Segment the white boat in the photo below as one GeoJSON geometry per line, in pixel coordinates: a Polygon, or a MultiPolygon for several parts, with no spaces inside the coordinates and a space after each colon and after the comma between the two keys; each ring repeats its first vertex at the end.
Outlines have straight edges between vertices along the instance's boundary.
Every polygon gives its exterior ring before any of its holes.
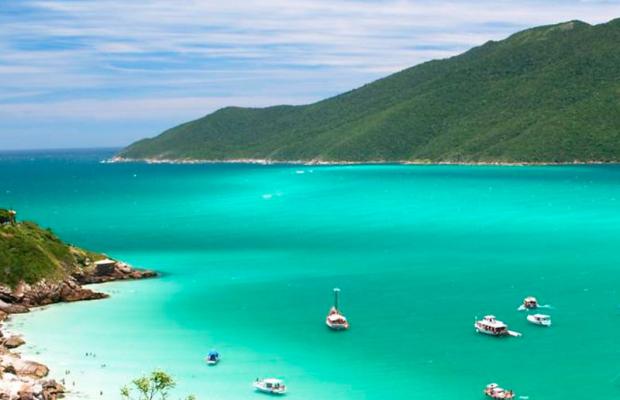
{"type": "Polygon", "coordinates": [[[326,318],[326,324],[330,329],[337,330],[345,330],[349,328],[349,323],[344,315],[341,314],[338,308],[339,295],[340,289],[336,288],[334,290],[334,306],[330,310],[326,318]]]}
{"type": "Polygon", "coordinates": [[[522,304],[518,309],[519,311],[535,309],[539,307],[539,305],[536,298],[532,296],[529,296],[524,299],[522,304]]]}
{"type": "Polygon", "coordinates": [[[486,315],[482,320],[476,321],[474,325],[476,332],[485,334],[493,336],[521,336],[520,333],[508,330],[508,326],[501,321],[497,320],[495,316],[491,315],[486,315]]]}
{"type": "Polygon", "coordinates": [[[256,378],[258,379],[253,383],[253,387],[258,391],[271,394],[286,394],[286,387],[283,381],[279,380],[280,379],[272,378],[260,379],[256,378]]]}
{"type": "Polygon", "coordinates": [[[211,350],[205,358],[205,362],[209,365],[216,365],[220,360],[220,354],[215,350],[211,350]]]}
{"type": "Polygon", "coordinates": [[[503,399],[501,400],[511,399],[515,398],[515,393],[511,390],[506,390],[500,387],[495,383],[491,383],[485,387],[484,392],[485,395],[493,399],[503,399]]]}
{"type": "Polygon", "coordinates": [[[527,319],[530,323],[538,325],[547,327],[551,326],[552,322],[551,323],[551,318],[549,315],[541,314],[533,314],[527,316],[527,319]]]}

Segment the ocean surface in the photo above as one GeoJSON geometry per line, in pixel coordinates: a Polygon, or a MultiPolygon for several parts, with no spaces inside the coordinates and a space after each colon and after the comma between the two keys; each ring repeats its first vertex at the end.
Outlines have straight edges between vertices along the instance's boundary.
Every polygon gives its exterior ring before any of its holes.
{"type": "Polygon", "coordinates": [[[620,166],[499,167],[485,166],[301,166],[100,164],[112,151],[3,152],[0,156],[0,206],[18,209],[18,218],[37,221],[67,241],[162,273],[159,279],[98,286],[113,296],[107,300],[51,306],[13,319],[8,328],[23,333],[28,344],[23,353],[50,365],[53,378],[64,379],[74,398],[117,399],[121,385],[160,367],[177,380],[174,399],[193,393],[202,400],[266,398],[250,388],[255,377],[279,377],[287,382],[291,399],[483,399],[482,389],[491,381],[515,390],[521,398],[550,400],[620,398],[620,292],[620,166]],[[500,339],[474,333],[473,320],[491,312],[524,336],[500,339]],[[554,321],[549,330],[529,324],[517,307],[525,296],[536,295],[554,321]],[[351,322],[351,330],[334,334],[323,324],[336,286],[342,289],[341,308],[351,322]],[[217,367],[207,367],[202,360],[210,348],[217,348],[224,358],[217,367]]]}

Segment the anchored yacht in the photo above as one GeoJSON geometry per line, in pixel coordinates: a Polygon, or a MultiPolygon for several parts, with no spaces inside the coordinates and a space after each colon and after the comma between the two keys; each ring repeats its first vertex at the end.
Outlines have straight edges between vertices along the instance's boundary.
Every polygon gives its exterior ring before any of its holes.
{"type": "Polygon", "coordinates": [[[330,310],[326,318],[326,324],[330,329],[337,330],[345,330],[349,328],[349,323],[344,315],[341,314],[338,307],[340,289],[336,288],[334,290],[334,306],[330,310]]]}
{"type": "Polygon", "coordinates": [[[549,315],[541,314],[533,314],[527,316],[527,319],[530,323],[546,327],[550,327],[552,323],[551,322],[551,318],[549,315]]]}
{"type": "Polygon", "coordinates": [[[487,385],[484,390],[484,394],[488,397],[493,399],[497,399],[506,400],[515,398],[515,393],[511,390],[506,390],[500,387],[496,383],[492,383],[487,385]]]}
{"type": "Polygon", "coordinates": [[[256,378],[258,379],[253,383],[253,387],[258,391],[271,394],[286,394],[286,387],[283,381],[279,380],[280,379],[272,378],[260,379],[256,378]]]}
{"type": "Polygon", "coordinates": [[[493,336],[521,336],[521,334],[517,332],[508,330],[508,326],[501,321],[497,320],[495,316],[491,315],[486,315],[482,320],[476,321],[474,325],[476,332],[485,334],[493,336]]]}
{"type": "Polygon", "coordinates": [[[520,311],[527,310],[531,310],[535,309],[539,307],[539,305],[536,298],[532,296],[529,296],[524,299],[522,305],[517,309],[520,311]]]}

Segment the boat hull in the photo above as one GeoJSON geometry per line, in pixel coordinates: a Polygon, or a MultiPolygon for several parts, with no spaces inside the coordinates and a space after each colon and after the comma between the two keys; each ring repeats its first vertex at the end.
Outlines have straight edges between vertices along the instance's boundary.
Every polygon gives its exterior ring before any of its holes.
{"type": "Polygon", "coordinates": [[[506,393],[507,394],[492,394],[485,391],[485,395],[489,398],[493,399],[506,400],[510,400],[515,398],[515,395],[506,393]]]}
{"type": "Polygon", "coordinates": [[[485,334],[486,335],[499,337],[508,335],[508,331],[494,331],[486,329],[485,327],[478,324],[474,324],[474,327],[477,333],[485,334]]]}
{"type": "Polygon", "coordinates": [[[479,333],[491,336],[499,337],[503,336],[507,336],[507,333],[498,333],[489,331],[482,329],[476,328],[476,332],[479,333]]]}
{"type": "Polygon", "coordinates": [[[254,384],[253,387],[254,387],[256,391],[263,393],[271,394],[276,395],[282,395],[286,393],[286,389],[279,389],[267,388],[258,384],[254,384]]]}
{"type": "Polygon", "coordinates": [[[204,360],[209,366],[213,366],[218,364],[220,360],[220,358],[219,356],[214,358],[207,356],[204,360]]]}
{"type": "Polygon", "coordinates": [[[326,326],[333,330],[339,331],[343,330],[347,330],[349,328],[349,324],[348,323],[342,324],[336,324],[329,322],[331,321],[326,321],[326,326]]]}

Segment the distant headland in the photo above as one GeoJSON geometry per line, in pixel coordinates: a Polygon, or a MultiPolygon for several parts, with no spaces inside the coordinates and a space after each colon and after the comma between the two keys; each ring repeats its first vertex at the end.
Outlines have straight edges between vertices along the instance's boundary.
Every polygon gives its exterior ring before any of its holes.
{"type": "Polygon", "coordinates": [[[119,152],[114,161],[143,160],[150,162],[215,162],[358,163],[386,163],[523,164],[607,163],[620,161],[620,119],[617,112],[617,83],[620,78],[620,18],[597,26],[575,21],[525,30],[498,42],[492,41],[451,58],[423,63],[335,97],[304,106],[278,106],[263,108],[227,107],[199,119],[175,127],[154,138],[140,140],[119,152]]]}

